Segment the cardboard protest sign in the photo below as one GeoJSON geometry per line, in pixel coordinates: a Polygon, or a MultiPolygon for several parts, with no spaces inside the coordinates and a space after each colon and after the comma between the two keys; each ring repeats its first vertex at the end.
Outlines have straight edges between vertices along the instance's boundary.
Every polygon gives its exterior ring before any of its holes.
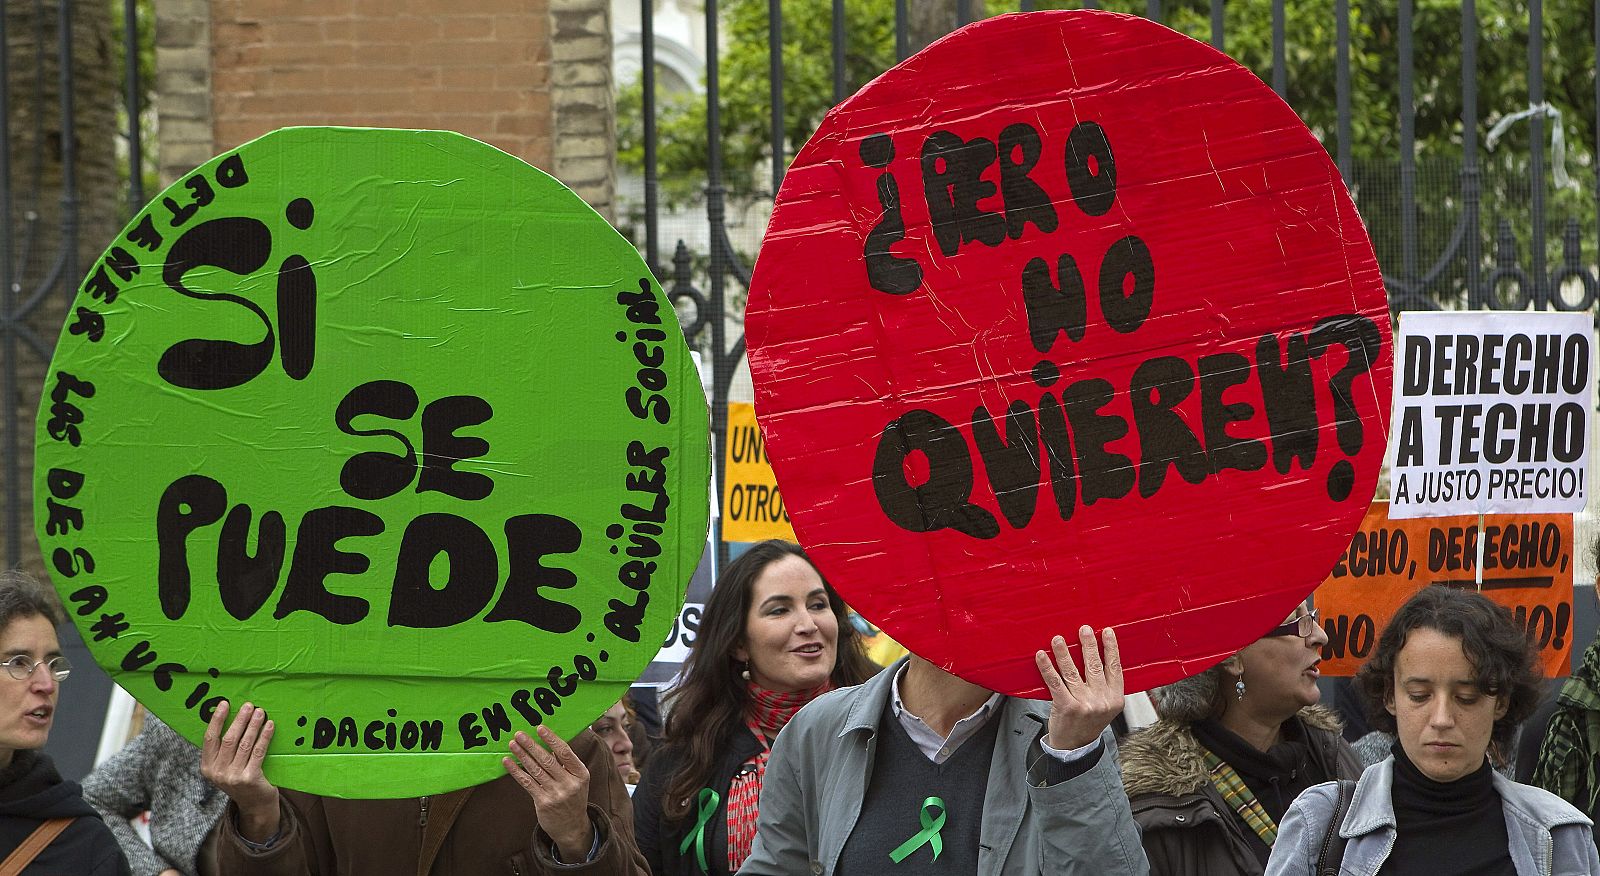
{"type": "Polygon", "coordinates": [[[735,402],[728,405],[726,449],[724,456],[724,495],[721,532],[722,540],[732,542],[755,542],[773,538],[796,541],[775,477],[767,457],[753,404],[735,402]]]}
{"type": "Polygon", "coordinates": [[[1394,454],[1391,465],[1391,517],[1398,519],[1459,514],[1520,513],[1574,513],[1585,508],[1593,375],[1593,324],[1591,313],[1532,312],[1408,312],[1401,315],[1398,349],[1402,377],[1395,398],[1394,454]]]}
{"type": "Polygon", "coordinates": [[[1032,654],[1082,624],[1117,627],[1130,690],[1161,684],[1206,668],[1279,621],[1321,581],[1371,501],[1383,453],[1392,377],[1389,319],[1381,275],[1360,219],[1322,145],[1256,76],[1214,49],[1147,20],[1107,13],[1074,11],[1001,16],[966,27],[885,73],[832,111],[787,173],[755,271],[745,323],[761,427],[797,536],[851,605],[911,650],[988,689],[1033,697],[1044,693],[1032,654]]]}
{"type": "Polygon", "coordinates": [[[1484,543],[1482,593],[1510,610],[1538,649],[1541,666],[1547,677],[1565,676],[1570,671],[1573,627],[1573,518],[1570,514],[1485,516],[1481,530],[1478,516],[1395,519],[1389,502],[1373,502],[1359,529],[1314,597],[1328,638],[1320,668],[1324,676],[1351,676],[1369,656],[1394,613],[1421,588],[1434,584],[1476,589],[1478,543],[1484,543]]]}
{"type": "Polygon", "coordinates": [[[346,797],[406,797],[472,785],[499,776],[509,734],[543,724],[570,738],[618,698],[658,649],[705,543],[709,465],[708,409],[673,311],[635,250],[572,192],[518,159],[456,133],[297,127],[270,134],[210,161],[157,197],[115,240],[85,279],[51,365],[37,425],[37,534],[64,600],[95,656],[118,683],[196,743],[219,699],[261,704],[277,722],[266,774],[281,786],[346,797]]]}

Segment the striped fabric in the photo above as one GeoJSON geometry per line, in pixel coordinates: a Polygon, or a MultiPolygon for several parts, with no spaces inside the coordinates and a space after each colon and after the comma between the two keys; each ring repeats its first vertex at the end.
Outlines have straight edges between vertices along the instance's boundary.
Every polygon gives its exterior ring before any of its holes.
{"type": "Polygon", "coordinates": [[[1596,776],[1596,760],[1600,755],[1600,653],[1600,639],[1587,650],[1579,667],[1564,684],[1558,699],[1558,706],[1550,721],[1530,783],[1555,793],[1587,814],[1596,812],[1600,801],[1600,783],[1596,776]]]}
{"type": "Polygon", "coordinates": [[[755,727],[754,722],[748,722],[762,746],[760,753],[744,764],[731,780],[727,803],[728,873],[736,872],[750,852],[755,834],[758,814],[757,805],[765,768],[770,752],[770,745],[764,735],[755,727]]]}
{"type": "Polygon", "coordinates": [[[830,680],[812,690],[789,693],[770,691],[751,682],[747,682],[750,703],[746,711],[746,725],[761,743],[762,750],[743,765],[731,781],[727,800],[728,868],[730,873],[735,872],[750,854],[756,832],[758,810],[757,804],[766,764],[770,753],[770,742],[802,706],[833,687],[830,680]]]}
{"type": "Polygon", "coordinates": [[[1274,844],[1277,833],[1276,825],[1260,804],[1256,797],[1233,767],[1212,752],[1202,748],[1204,759],[1211,782],[1234,812],[1245,822],[1269,848],[1274,844]]]}

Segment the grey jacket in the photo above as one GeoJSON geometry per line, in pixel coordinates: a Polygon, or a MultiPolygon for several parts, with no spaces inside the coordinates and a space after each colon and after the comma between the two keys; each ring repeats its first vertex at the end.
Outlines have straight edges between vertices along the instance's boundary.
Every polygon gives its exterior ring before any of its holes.
{"type": "MultiPolygon", "coordinates": [[[[1044,703],[1007,697],[996,720],[1001,722],[989,771],[981,829],[978,876],[1035,876],[1063,874],[1110,876],[1148,873],[1148,866],[1115,763],[1115,743],[1109,731],[1102,735],[1098,762],[1086,772],[1056,784],[1047,784],[1040,759],[1048,757],[1039,745],[1048,714],[1044,703]]],[[[885,714],[899,662],[861,685],[827,693],[802,709],[777,737],[766,771],[759,807],[758,832],[751,855],[739,870],[740,876],[785,876],[835,874],[839,856],[858,819],[874,757],[879,723],[885,714]]]]}
{"type": "Polygon", "coordinates": [[[154,716],[147,713],[142,733],[83,780],[84,798],[102,815],[129,861],[134,876],[153,876],[170,867],[190,876],[198,872],[196,857],[202,843],[221,815],[229,799],[200,776],[200,750],[154,716]],[[153,849],[143,843],[127,820],[147,810],[151,812],[150,830],[153,849]]]}
{"type": "MultiPolygon", "coordinates": [[[[1514,782],[1493,771],[1494,788],[1501,797],[1513,864],[1519,876],[1591,876],[1600,872],[1600,862],[1587,817],[1561,799],[1541,789],[1514,782]]],[[[1382,866],[1395,841],[1396,823],[1391,796],[1394,762],[1392,756],[1367,768],[1358,783],[1339,832],[1348,841],[1340,872],[1346,876],[1372,876],[1382,866]]],[[[1338,792],[1334,782],[1310,787],[1297,798],[1283,818],[1265,876],[1312,876],[1338,792]]]]}

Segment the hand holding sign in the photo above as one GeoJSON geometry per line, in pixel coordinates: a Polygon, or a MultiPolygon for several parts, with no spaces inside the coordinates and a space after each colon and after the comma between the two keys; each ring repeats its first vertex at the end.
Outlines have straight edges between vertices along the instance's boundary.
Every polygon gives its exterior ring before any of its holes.
{"type": "Polygon", "coordinates": [[[593,831],[587,812],[588,787],[590,778],[587,768],[567,744],[547,728],[539,727],[536,732],[548,751],[536,744],[524,733],[516,733],[509,746],[515,760],[509,757],[503,759],[504,768],[533,799],[540,828],[555,841],[562,860],[567,863],[582,863],[592,845],[593,831]]]}
{"type": "Polygon", "coordinates": [[[1051,699],[1048,727],[1048,744],[1059,750],[1072,750],[1092,743],[1122,710],[1124,693],[1122,666],[1115,633],[1108,627],[1103,632],[1103,654],[1096,644],[1093,630],[1086,625],[1079,628],[1079,641],[1085,665],[1081,677],[1070,655],[1065,639],[1059,635],[1052,638],[1050,656],[1043,651],[1036,652],[1036,663],[1051,699]]]}
{"type": "Polygon", "coordinates": [[[225,700],[217,706],[207,727],[202,748],[201,775],[230,798],[238,807],[240,814],[239,829],[244,837],[258,843],[262,843],[279,833],[279,796],[277,788],[264,777],[263,764],[275,727],[266,717],[266,712],[246,701],[231,726],[226,724],[230,705],[225,700]]]}

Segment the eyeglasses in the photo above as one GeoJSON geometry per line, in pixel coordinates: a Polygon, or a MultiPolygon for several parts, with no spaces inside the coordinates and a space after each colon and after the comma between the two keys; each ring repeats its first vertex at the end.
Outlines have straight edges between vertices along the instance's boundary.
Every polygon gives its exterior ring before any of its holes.
{"type": "Polygon", "coordinates": [[[66,656],[59,656],[47,661],[32,661],[28,655],[19,654],[4,662],[7,673],[14,679],[20,681],[28,681],[40,666],[46,666],[57,682],[65,681],[72,669],[71,663],[66,656]]]}
{"type": "Polygon", "coordinates": [[[1315,608],[1307,613],[1273,628],[1264,633],[1260,638],[1267,638],[1293,635],[1302,638],[1309,638],[1318,627],[1318,612],[1315,608]]]}

